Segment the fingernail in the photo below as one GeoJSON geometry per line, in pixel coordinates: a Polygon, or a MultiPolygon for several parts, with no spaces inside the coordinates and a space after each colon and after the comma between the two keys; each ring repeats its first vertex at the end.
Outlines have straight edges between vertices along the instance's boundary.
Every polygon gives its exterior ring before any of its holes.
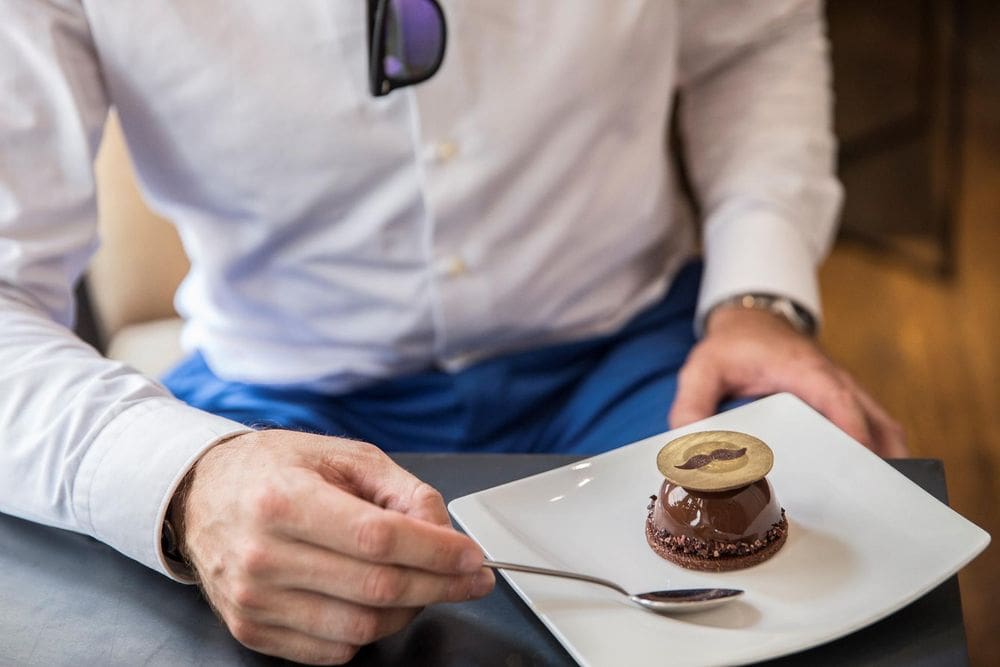
{"type": "Polygon", "coordinates": [[[492,589],[495,583],[495,579],[493,573],[488,569],[483,568],[475,576],[471,590],[472,597],[482,597],[489,593],[492,589]]]}
{"type": "Polygon", "coordinates": [[[461,571],[470,573],[475,572],[481,568],[483,563],[483,554],[477,549],[470,549],[463,553],[459,566],[461,571]]]}

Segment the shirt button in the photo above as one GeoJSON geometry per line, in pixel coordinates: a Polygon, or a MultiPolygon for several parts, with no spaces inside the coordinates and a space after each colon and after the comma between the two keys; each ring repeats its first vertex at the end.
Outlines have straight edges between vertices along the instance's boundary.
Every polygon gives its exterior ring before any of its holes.
{"type": "Polygon", "coordinates": [[[468,267],[465,261],[459,255],[448,255],[440,257],[436,262],[435,267],[438,274],[450,277],[456,277],[468,272],[468,267]]]}
{"type": "Polygon", "coordinates": [[[436,364],[439,369],[451,373],[458,372],[473,364],[477,359],[476,355],[470,352],[464,353],[457,353],[438,360],[436,364]]]}
{"type": "Polygon", "coordinates": [[[434,155],[437,160],[443,162],[450,160],[458,154],[458,146],[456,142],[452,141],[443,141],[438,143],[434,147],[434,155]]]}

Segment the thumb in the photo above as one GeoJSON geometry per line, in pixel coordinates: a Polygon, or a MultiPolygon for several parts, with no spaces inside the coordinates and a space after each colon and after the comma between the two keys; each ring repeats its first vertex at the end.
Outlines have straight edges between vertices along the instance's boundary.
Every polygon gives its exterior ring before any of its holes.
{"type": "Polygon", "coordinates": [[[679,372],[677,389],[669,417],[670,428],[677,428],[714,415],[726,391],[721,373],[715,365],[700,361],[698,357],[691,356],[679,372]]]}

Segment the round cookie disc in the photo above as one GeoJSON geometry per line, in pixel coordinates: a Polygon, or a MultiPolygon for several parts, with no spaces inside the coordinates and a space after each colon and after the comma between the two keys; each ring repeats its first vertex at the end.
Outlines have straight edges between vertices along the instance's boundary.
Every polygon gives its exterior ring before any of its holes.
{"type": "Polygon", "coordinates": [[[765,477],[773,465],[773,452],[762,440],[744,433],[732,431],[703,431],[684,435],[667,443],[657,455],[657,467],[667,480],[686,489],[704,492],[715,492],[731,490],[751,484],[765,477]]]}

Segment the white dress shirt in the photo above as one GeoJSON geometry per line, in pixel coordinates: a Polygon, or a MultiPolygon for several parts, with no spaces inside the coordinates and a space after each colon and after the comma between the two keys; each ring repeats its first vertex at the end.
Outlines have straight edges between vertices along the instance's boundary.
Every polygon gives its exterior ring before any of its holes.
{"type": "Polygon", "coordinates": [[[177,481],[207,447],[243,426],[183,405],[156,383],[119,363],[103,359],[71,334],[72,286],[98,245],[92,163],[110,105],[117,109],[146,199],[177,225],[193,265],[177,296],[187,349],[199,348],[219,376],[243,382],[305,385],[332,392],[431,367],[455,370],[490,355],[610,332],[663,294],[677,269],[696,251],[695,232],[681,214],[666,138],[674,91],[682,89],[682,128],[690,174],[700,204],[706,265],[698,313],[729,296],[746,291],[783,294],[819,314],[815,268],[829,246],[841,192],[834,178],[826,47],[819,3],[804,1],[528,0],[444,0],[450,42],[442,69],[429,81],[375,100],[366,89],[365,1],[359,0],[0,0],[0,511],[95,536],[149,566],[169,574],[158,547],[161,520],[177,481]]]}

